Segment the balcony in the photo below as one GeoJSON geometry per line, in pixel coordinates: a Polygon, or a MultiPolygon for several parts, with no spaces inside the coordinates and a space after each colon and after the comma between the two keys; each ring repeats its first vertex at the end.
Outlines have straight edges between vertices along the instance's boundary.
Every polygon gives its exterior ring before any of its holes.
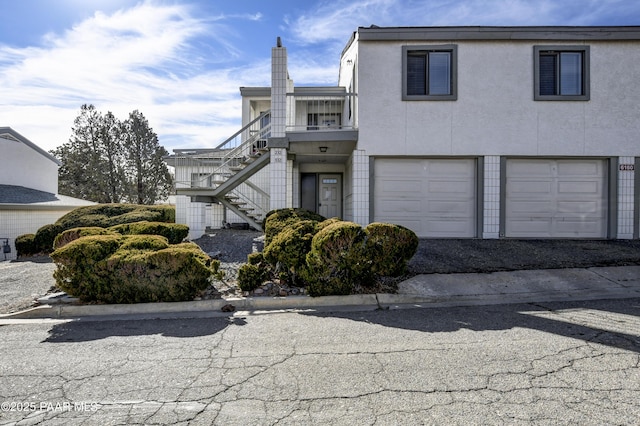
{"type": "Polygon", "coordinates": [[[352,131],[357,129],[355,112],[357,96],[353,93],[348,93],[338,88],[303,88],[287,94],[287,115],[286,132],[329,131],[352,131]]]}

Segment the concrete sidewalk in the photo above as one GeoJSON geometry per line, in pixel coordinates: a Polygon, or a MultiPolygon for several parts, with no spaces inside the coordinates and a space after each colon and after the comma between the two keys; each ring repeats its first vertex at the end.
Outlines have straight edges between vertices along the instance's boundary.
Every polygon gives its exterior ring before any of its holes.
{"type": "Polygon", "coordinates": [[[398,294],[367,294],[361,295],[313,297],[306,296],[264,297],[206,300],[186,302],[109,305],[79,305],[50,300],[50,304],[11,314],[0,315],[0,326],[19,319],[97,317],[118,315],[148,317],[175,315],[181,317],[223,314],[222,307],[231,304],[236,311],[310,310],[324,310],[347,309],[360,310],[479,305],[628,298],[640,298],[640,266],[624,266],[620,267],[596,267],[584,269],[563,269],[498,272],[486,274],[475,273],[465,274],[432,274],[416,276],[399,284],[398,294]]]}

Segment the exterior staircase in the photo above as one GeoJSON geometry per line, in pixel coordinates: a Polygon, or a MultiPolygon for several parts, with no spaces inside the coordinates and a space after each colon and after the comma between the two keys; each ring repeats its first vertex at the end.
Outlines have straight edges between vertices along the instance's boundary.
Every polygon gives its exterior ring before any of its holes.
{"type": "Polygon", "coordinates": [[[270,203],[269,194],[249,179],[269,164],[270,153],[267,147],[267,139],[270,135],[270,112],[267,111],[210,151],[189,154],[185,153],[176,156],[176,171],[185,169],[186,173],[181,180],[177,175],[176,184],[176,195],[189,195],[195,202],[220,203],[247,222],[252,228],[262,231],[262,221],[268,212],[270,203]],[[186,176],[190,178],[187,183],[186,176]]]}

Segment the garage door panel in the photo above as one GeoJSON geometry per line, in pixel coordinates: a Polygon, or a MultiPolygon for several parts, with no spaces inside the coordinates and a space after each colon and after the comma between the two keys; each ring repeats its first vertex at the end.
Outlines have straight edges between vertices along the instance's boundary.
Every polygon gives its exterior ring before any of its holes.
{"type": "Polygon", "coordinates": [[[442,176],[463,176],[469,178],[474,176],[474,170],[469,168],[469,162],[468,158],[463,160],[433,160],[428,163],[427,170],[430,175],[435,177],[442,176]]]}
{"type": "Polygon", "coordinates": [[[412,180],[392,178],[387,181],[381,182],[381,186],[380,190],[384,193],[409,194],[414,195],[422,191],[422,182],[418,180],[412,180]]]}
{"type": "Polygon", "coordinates": [[[569,201],[565,202],[559,202],[557,212],[565,215],[572,212],[575,216],[582,217],[595,217],[599,218],[603,215],[601,203],[595,202],[578,201],[574,202],[569,201]]]}
{"type": "Polygon", "coordinates": [[[469,180],[433,180],[429,180],[426,189],[428,193],[435,194],[450,194],[451,197],[459,197],[459,194],[469,194],[469,180]]]}
{"type": "Polygon", "coordinates": [[[558,193],[563,194],[599,194],[601,182],[592,181],[584,182],[566,181],[558,182],[558,193]]]}
{"type": "MultiPolygon", "coordinates": [[[[546,177],[552,175],[552,171],[553,167],[550,162],[540,161],[533,163],[526,160],[510,160],[513,164],[517,166],[517,176],[536,177],[534,176],[546,177]]],[[[510,177],[508,170],[508,173],[507,177],[510,177]]]]}
{"type": "Polygon", "coordinates": [[[409,200],[401,198],[397,198],[395,199],[389,199],[384,202],[379,204],[380,212],[381,212],[387,215],[406,215],[408,212],[412,215],[419,213],[422,207],[422,201],[414,199],[413,200],[409,200]]]}
{"type": "Polygon", "coordinates": [[[505,233],[507,237],[540,238],[606,238],[607,205],[606,164],[605,160],[575,159],[514,159],[507,161],[507,181],[505,207],[505,233]],[[539,175],[546,170],[547,176],[539,175]]]}
{"type": "Polygon", "coordinates": [[[574,160],[559,160],[557,164],[558,175],[563,176],[602,176],[602,171],[601,160],[587,160],[578,162],[574,160]]]}
{"type": "Polygon", "coordinates": [[[376,162],[376,172],[388,176],[405,176],[414,177],[417,175],[422,174],[423,170],[422,162],[419,160],[398,160],[390,159],[383,162],[376,162]]]}
{"type": "Polygon", "coordinates": [[[454,216],[458,216],[467,217],[473,213],[469,206],[464,203],[460,203],[447,201],[430,201],[425,207],[426,211],[430,213],[437,214],[445,214],[452,217],[452,221],[454,216]]]}
{"type": "Polygon", "coordinates": [[[516,180],[514,179],[511,183],[509,190],[510,193],[515,194],[547,194],[552,191],[552,184],[551,180],[533,180],[529,181],[525,180],[516,180]]]}
{"type": "Polygon", "coordinates": [[[523,214],[527,216],[533,213],[537,214],[541,214],[552,215],[552,208],[551,203],[547,201],[543,202],[540,202],[528,200],[528,201],[512,201],[512,208],[509,210],[514,214],[523,214]]]}
{"type": "Polygon", "coordinates": [[[399,224],[407,227],[422,237],[475,237],[476,210],[475,177],[476,171],[474,159],[377,159],[375,163],[374,198],[374,220],[399,224]]]}

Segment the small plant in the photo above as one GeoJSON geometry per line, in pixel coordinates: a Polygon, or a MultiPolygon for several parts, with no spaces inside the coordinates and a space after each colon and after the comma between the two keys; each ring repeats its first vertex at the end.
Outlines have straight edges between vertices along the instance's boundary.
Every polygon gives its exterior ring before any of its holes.
{"type": "Polygon", "coordinates": [[[256,289],[261,286],[265,278],[265,274],[263,269],[259,266],[251,263],[248,263],[241,266],[238,272],[238,285],[242,291],[252,291],[256,289]]]}

